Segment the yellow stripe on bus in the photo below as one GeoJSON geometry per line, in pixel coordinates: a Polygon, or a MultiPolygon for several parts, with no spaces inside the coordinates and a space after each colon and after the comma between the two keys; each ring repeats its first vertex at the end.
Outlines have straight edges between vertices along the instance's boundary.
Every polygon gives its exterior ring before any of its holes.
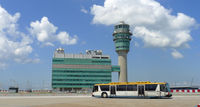
{"type": "Polygon", "coordinates": [[[140,82],[113,82],[106,84],[94,84],[97,85],[135,85],[148,84],[167,84],[164,82],[152,82],[146,81],[142,81],[140,82]]]}

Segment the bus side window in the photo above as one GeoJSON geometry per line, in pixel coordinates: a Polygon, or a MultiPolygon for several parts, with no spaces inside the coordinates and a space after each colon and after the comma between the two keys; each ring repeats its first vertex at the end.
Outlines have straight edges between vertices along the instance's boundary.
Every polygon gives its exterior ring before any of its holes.
{"type": "Polygon", "coordinates": [[[145,86],[145,90],[148,91],[155,91],[157,87],[157,84],[146,84],[145,86]]]}
{"type": "Polygon", "coordinates": [[[127,85],[127,91],[137,91],[137,85],[127,85]]]}
{"type": "Polygon", "coordinates": [[[98,90],[98,86],[94,86],[93,88],[93,92],[97,92],[98,90]]]}
{"type": "Polygon", "coordinates": [[[109,91],[109,85],[104,85],[100,86],[101,90],[102,91],[109,91]]]}
{"type": "Polygon", "coordinates": [[[126,91],[126,85],[117,85],[117,91],[126,91]]]}

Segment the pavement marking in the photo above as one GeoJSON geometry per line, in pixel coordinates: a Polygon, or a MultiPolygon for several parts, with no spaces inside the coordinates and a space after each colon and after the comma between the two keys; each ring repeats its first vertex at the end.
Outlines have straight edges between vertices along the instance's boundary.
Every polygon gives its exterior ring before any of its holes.
{"type": "Polygon", "coordinates": [[[88,98],[92,96],[0,96],[0,99],[21,99],[30,98],[30,99],[34,98],[38,99],[36,98],[88,98]]]}
{"type": "Polygon", "coordinates": [[[200,97],[199,95],[195,96],[186,96],[183,95],[179,96],[172,96],[172,98],[177,97],[200,97]]]}
{"type": "MultiPolygon", "coordinates": [[[[32,99],[37,99],[41,98],[41,99],[45,98],[49,99],[54,98],[92,98],[92,96],[0,96],[0,99],[27,99],[25,98],[32,99]]],[[[188,98],[192,97],[195,98],[193,97],[197,98],[195,97],[200,97],[199,95],[197,96],[186,96],[182,95],[180,96],[172,96],[172,98],[176,98],[180,97],[178,98],[183,97],[187,98],[190,97],[188,98]]]]}

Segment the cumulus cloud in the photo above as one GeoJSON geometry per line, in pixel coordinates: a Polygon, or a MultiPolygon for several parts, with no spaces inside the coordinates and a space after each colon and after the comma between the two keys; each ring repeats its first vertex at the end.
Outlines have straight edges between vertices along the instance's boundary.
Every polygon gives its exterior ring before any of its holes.
{"type": "Polygon", "coordinates": [[[86,15],[88,12],[85,8],[81,8],[81,12],[85,13],[86,15]]]}
{"type": "Polygon", "coordinates": [[[171,54],[175,59],[179,59],[184,57],[181,53],[174,49],[171,54]]]}
{"type": "Polygon", "coordinates": [[[72,44],[76,44],[78,36],[77,38],[76,34],[73,38],[69,36],[70,35],[66,32],[61,32],[57,35],[57,39],[61,42],[61,44],[71,45],[72,44]]]}
{"type": "Polygon", "coordinates": [[[26,37],[22,37],[22,40],[20,41],[14,41],[7,39],[9,38],[3,37],[1,34],[0,36],[0,59],[6,59],[4,60],[9,59],[22,58],[26,58],[31,52],[32,54],[32,47],[30,46],[31,40],[30,40],[26,37]]]}
{"type": "Polygon", "coordinates": [[[94,24],[98,24],[111,25],[119,23],[120,21],[124,21],[130,25],[132,29],[134,38],[135,37],[141,39],[146,47],[170,48],[184,48],[189,47],[188,42],[193,39],[192,38],[190,34],[191,30],[192,27],[196,24],[195,19],[182,13],[177,13],[176,15],[172,15],[171,10],[167,9],[164,7],[158,2],[154,0],[105,0],[104,4],[103,6],[99,5],[93,5],[91,8],[91,12],[94,16],[93,18],[93,22],[94,24]]]}
{"type": "Polygon", "coordinates": [[[139,47],[140,46],[138,42],[135,41],[134,44],[135,47],[139,47]]]}
{"type": "Polygon", "coordinates": [[[10,15],[5,9],[0,6],[0,31],[1,35],[5,33],[9,34],[13,34],[17,33],[16,30],[17,26],[16,22],[17,22],[20,16],[20,13],[15,13],[14,15],[10,15]]]}
{"type": "Polygon", "coordinates": [[[40,59],[38,58],[34,59],[28,58],[15,58],[14,60],[19,63],[24,63],[22,64],[29,63],[39,63],[40,61],[40,59]]]}
{"type": "MultiPolygon", "coordinates": [[[[16,13],[13,15],[9,14],[5,9],[0,6],[0,67],[6,67],[6,62],[11,60],[16,61],[16,59],[27,59],[29,54],[32,53],[32,49],[33,50],[30,44],[32,43],[32,41],[28,36],[21,32],[17,29],[18,27],[17,22],[20,17],[20,13],[16,13]]],[[[20,62],[24,63],[23,60],[20,62]]],[[[33,59],[28,59],[31,60],[35,60],[33,59]]]]}
{"type": "Polygon", "coordinates": [[[32,34],[36,36],[37,40],[41,42],[48,41],[49,39],[53,39],[49,37],[51,37],[56,33],[57,27],[56,27],[51,23],[49,22],[47,17],[44,17],[40,20],[42,21],[39,21],[31,22],[30,27],[31,25],[31,29],[30,30],[32,34]]]}
{"type": "Polygon", "coordinates": [[[77,43],[77,38],[78,40],[77,36],[72,37],[66,32],[61,32],[57,33],[57,29],[59,29],[50,22],[49,21],[47,17],[43,17],[42,19],[41,17],[41,21],[36,20],[38,21],[32,22],[30,24],[30,28],[29,30],[32,35],[36,37],[39,42],[45,45],[50,46],[54,46],[53,42],[57,41],[64,45],[72,45],[77,43]]]}

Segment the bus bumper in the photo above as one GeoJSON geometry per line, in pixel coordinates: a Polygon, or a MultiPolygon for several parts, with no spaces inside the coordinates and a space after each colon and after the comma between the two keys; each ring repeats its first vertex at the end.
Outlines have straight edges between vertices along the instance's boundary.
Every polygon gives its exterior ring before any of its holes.
{"type": "Polygon", "coordinates": [[[172,94],[168,94],[168,95],[165,96],[167,97],[172,97],[172,94]]]}

